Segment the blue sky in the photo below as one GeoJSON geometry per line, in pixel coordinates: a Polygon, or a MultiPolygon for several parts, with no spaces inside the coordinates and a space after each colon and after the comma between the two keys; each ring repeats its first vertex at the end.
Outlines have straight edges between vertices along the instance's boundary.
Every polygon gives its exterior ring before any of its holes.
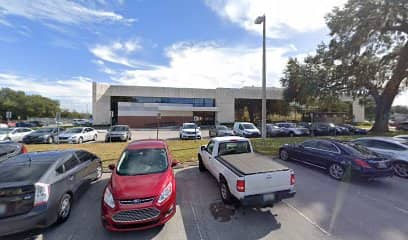
{"type": "MultiPolygon", "coordinates": [[[[209,88],[226,87],[260,86],[261,68],[261,26],[253,23],[256,16],[266,13],[267,19],[267,72],[268,86],[279,86],[279,79],[288,58],[292,56],[302,57],[313,51],[319,42],[328,40],[328,30],[325,25],[323,17],[335,6],[341,6],[345,0],[311,0],[307,1],[297,0],[171,0],[82,0],[74,1],[52,0],[0,1],[0,87],[9,87],[58,99],[63,107],[83,111],[91,111],[91,81],[105,82],[110,84],[209,88]]],[[[397,103],[403,103],[404,97],[399,97],[397,103]]]]}

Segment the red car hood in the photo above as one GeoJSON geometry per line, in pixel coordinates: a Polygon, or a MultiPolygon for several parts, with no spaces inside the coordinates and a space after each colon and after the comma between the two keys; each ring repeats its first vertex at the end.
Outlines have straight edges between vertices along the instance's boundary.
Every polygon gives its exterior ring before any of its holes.
{"type": "Polygon", "coordinates": [[[143,175],[131,176],[122,176],[115,173],[112,176],[111,185],[112,189],[112,193],[115,199],[122,199],[124,200],[149,197],[158,196],[161,192],[165,186],[170,180],[172,176],[171,171],[165,171],[167,172],[160,173],[143,175]]]}

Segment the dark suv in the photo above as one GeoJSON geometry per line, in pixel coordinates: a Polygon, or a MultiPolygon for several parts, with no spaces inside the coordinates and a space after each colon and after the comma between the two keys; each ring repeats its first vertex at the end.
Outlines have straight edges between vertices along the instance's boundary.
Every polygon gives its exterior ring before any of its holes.
{"type": "Polygon", "coordinates": [[[83,184],[102,177],[102,169],[101,160],[94,155],[88,152],[80,150],[65,150],[61,151],[42,152],[22,154],[4,161],[0,163],[0,236],[7,235],[36,228],[46,227],[57,221],[62,222],[68,218],[70,213],[73,200],[77,193],[77,191],[83,184]]]}

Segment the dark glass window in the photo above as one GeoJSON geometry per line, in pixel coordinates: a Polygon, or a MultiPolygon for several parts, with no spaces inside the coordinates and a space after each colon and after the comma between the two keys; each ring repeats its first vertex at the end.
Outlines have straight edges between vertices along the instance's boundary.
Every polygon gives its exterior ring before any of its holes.
{"type": "Polygon", "coordinates": [[[65,169],[65,171],[68,171],[73,168],[79,164],[78,159],[73,155],[64,163],[65,169]]]}

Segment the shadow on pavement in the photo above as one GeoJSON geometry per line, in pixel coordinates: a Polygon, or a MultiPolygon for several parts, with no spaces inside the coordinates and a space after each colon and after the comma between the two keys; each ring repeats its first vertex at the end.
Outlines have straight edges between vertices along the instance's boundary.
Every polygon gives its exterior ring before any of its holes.
{"type": "Polygon", "coordinates": [[[242,208],[223,204],[219,196],[218,185],[215,179],[207,172],[201,173],[197,167],[190,167],[176,172],[177,186],[177,203],[180,209],[183,223],[187,239],[259,239],[263,238],[275,230],[279,229],[281,225],[277,220],[275,215],[272,214],[270,208],[255,209],[253,208],[242,208]]]}

